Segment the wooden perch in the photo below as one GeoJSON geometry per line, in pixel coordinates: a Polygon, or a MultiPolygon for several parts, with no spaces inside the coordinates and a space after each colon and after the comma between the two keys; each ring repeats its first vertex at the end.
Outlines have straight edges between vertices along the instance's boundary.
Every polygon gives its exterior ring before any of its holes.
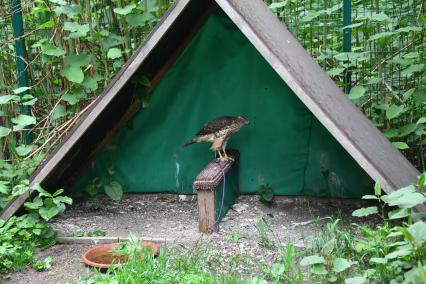
{"type": "Polygon", "coordinates": [[[239,152],[235,150],[228,150],[227,153],[231,159],[226,161],[222,161],[218,158],[210,162],[197,176],[193,183],[193,188],[197,190],[199,217],[199,231],[205,233],[211,233],[216,231],[218,223],[235,201],[238,196],[238,174],[237,167],[232,167],[238,162],[239,152]],[[227,178],[225,192],[222,192],[223,180],[224,175],[227,178]],[[232,168],[236,170],[233,170],[227,175],[232,168]]]}

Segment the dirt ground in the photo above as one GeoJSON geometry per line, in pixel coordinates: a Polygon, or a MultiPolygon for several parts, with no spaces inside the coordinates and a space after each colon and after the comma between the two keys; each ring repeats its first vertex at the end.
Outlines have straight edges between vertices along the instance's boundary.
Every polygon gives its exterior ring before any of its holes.
{"type": "MultiPolygon", "coordinates": [[[[270,243],[285,243],[290,242],[297,247],[304,247],[330,218],[341,218],[346,225],[357,220],[350,216],[352,211],[362,206],[361,201],[311,198],[276,197],[272,205],[266,205],[259,201],[258,196],[240,196],[237,201],[221,222],[219,232],[209,235],[203,235],[198,232],[198,218],[196,196],[159,195],[141,195],[133,194],[124,196],[122,201],[116,202],[104,197],[91,204],[81,201],[68,208],[64,214],[52,221],[52,225],[58,232],[58,236],[68,236],[96,231],[104,231],[106,236],[126,238],[131,232],[141,239],[155,239],[162,243],[162,247],[177,245],[189,248],[206,243],[212,250],[212,254],[219,253],[226,260],[220,265],[227,266],[226,262],[238,256],[242,256],[251,261],[272,264],[278,252],[260,245],[262,239],[259,227],[255,225],[261,218],[267,226],[263,226],[270,243]]],[[[48,271],[39,272],[29,269],[11,274],[9,279],[0,280],[6,283],[74,283],[90,272],[81,261],[82,254],[93,245],[87,244],[59,244],[44,251],[36,252],[39,259],[49,255],[53,256],[53,265],[48,271]]],[[[234,268],[237,273],[247,275],[255,273],[247,266],[239,265],[234,268]]],[[[362,221],[374,223],[378,221],[371,218],[362,221]]]]}

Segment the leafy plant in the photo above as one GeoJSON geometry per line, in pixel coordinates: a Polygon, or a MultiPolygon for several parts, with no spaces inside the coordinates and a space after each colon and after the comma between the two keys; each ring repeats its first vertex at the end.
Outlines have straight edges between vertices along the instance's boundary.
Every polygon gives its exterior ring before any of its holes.
{"type": "Polygon", "coordinates": [[[50,255],[43,260],[38,260],[32,264],[32,268],[36,270],[37,271],[41,271],[50,269],[52,264],[53,259],[50,255]]]}
{"type": "Polygon", "coordinates": [[[259,197],[262,202],[267,204],[271,204],[273,200],[273,190],[271,186],[267,184],[262,184],[264,185],[260,185],[259,188],[258,193],[259,191],[259,197]]]}

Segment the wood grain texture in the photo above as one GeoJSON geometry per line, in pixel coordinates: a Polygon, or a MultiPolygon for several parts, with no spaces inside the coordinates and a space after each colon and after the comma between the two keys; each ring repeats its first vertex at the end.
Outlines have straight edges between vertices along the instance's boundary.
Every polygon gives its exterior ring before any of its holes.
{"type": "Polygon", "coordinates": [[[199,216],[199,231],[203,233],[211,233],[216,230],[215,217],[215,195],[214,197],[215,192],[214,190],[210,190],[201,190],[197,191],[198,204],[199,216]]]}

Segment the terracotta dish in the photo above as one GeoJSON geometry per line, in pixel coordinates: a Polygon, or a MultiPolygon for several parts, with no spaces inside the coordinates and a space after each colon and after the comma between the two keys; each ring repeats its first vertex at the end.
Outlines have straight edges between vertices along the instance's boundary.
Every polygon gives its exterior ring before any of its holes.
{"type": "MultiPolygon", "coordinates": [[[[128,260],[128,256],[118,255],[113,255],[113,249],[120,243],[112,243],[110,244],[106,244],[94,247],[89,250],[82,255],[83,262],[89,266],[104,269],[108,269],[111,264],[125,264],[128,260]]],[[[158,254],[159,247],[157,243],[146,241],[141,241],[141,249],[149,248],[154,255],[158,254]]]]}

